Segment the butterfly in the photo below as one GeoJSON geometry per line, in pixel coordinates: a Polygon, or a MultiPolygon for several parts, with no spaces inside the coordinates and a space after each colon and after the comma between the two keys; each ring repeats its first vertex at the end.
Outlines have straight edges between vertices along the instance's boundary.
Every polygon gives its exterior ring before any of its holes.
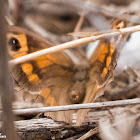
{"type": "MultiPolygon", "coordinates": [[[[26,100],[30,99],[31,102],[35,102],[37,101],[43,103],[44,106],[55,106],[76,104],[83,103],[90,103],[95,101],[98,97],[102,95],[107,84],[112,81],[113,77],[114,70],[116,66],[117,62],[117,58],[119,53],[119,49],[122,44],[124,38],[123,34],[118,36],[116,36],[102,39],[89,59],[85,57],[85,60],[78,64],[75,64],[71,58],[64,51],[60,51],[42,56],[14,66],[12,68],[12,74],[15,81],[15,87],[20,87],[23,94],[23,98],[26,100]]],[[[10,59],[14,59],[43,49],[53,46],[53,44],[38,35],[20,27],[10,26],[7,36],[8,51],[10,59]]],[[[90,109],[81,109],[77,111],[71,110],[66,111],[48,112],[44,113],[48,116],[57,121],[62,121],[68,123],[72,123],[72,117],[75,112],[77,115],[77,119],[76,124],[79,125],[83,122],[87,113],[90,109]]],[[[113,24],[113,29],[118,29],[126,27],[126,21],[116,19],[113,24]]]]}

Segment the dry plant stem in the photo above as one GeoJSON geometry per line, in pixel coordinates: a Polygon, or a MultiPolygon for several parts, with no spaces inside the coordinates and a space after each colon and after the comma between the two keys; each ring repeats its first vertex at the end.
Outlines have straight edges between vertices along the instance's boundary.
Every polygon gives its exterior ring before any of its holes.
{"type": "Polygon", "coordinates": [[[80,109],[95,108],[109,107],[122,106],[128,105],[139,104],[140,104],[140,98],[135,98],[137,99],[120,100],[116,101],[100,102],[94,103],[81,104],[67,105],[63,106],[47,107],[38,108],[24,109],[20,109],[14,110],[14,112],[17,116],[18,115],[32,114],[36,113],[51,112],[58,111],[71,110],[75,109],[73,110],[80,109]]]}
{"type": "Polygon", "coordinates": [[[14,59],[10,61],[9,60],[9,64],[15,65],[21,63],[22,63],[29,60],[42,56],[49,53],[52,53],[66,49],[71,48],[84,44],[91,42],[93,42],[97,40],[102,39],[106,37],[114,36],[122,34],[130,33],[140,31],[140,25],[135,26],[122,29],[117,30],[119,31],[113,31],[113,29],[111,33],[107,33],[95,36],[88,37],[80,39],[79,39],[65,43],[55,46],[45,49],[41,50],[37,52],[32,53],[25,56],[23,56],[19,58],[14,59]]]}
{"type": "Polygon", "coordinates": [[[80,29],[84,20],[84,15],[80,14],[80,17],[78,21],[74,30],[74,32],[79,32],[80,29]]]}
{"type": "MultiPolygon", "coordinates": [[[[75,32],[79,32],[81,27],[84,20],[84,15],[80,14],[79,20],[78,21],[75,27],[74,32],[75,34],[75,32]]],[[[74,40],[77,39],[78,39],[78,37],[74,37],[73,35],[74,40]]]]}
{"type": "Polygon", "coordinates": [[[8,68],[8,59],[6,43],[6,24],[5,19],[4,17],[6,12],[5,7],[5,0],[0,0],[0,10],[1,8],[0,17],[0,90],[2,106],[3,113],[2,111],[3,128],[3,135],[5,135],[7,140],[11,140],[11,139],[15,140],[17,139],[16,132],[14,128],[14,124],[13,121],[14,119],[12,109],[12,105],[13,95],[11,89],[12,89],[10,85],[9,79],[10,79],[8,68]]]}
{"type": "Polygon", "coordinates": [[[76,140],[85,140],[95,134],[99,132],[99,128],[98,127],[94,127],[96,128],[92,129],[85,134],[81,137],[76,140]]]}

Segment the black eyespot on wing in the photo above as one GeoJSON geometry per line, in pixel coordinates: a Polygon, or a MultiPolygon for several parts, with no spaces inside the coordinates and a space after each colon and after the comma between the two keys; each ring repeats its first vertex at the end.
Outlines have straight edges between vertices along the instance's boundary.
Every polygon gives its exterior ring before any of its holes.
{"type": "Polygon", "coordinates": [[[8,45],[11,46],[11,50],[16,51],[18,51],[21,47],[19,41],[15,38],[13,37],[9,39],[8,45]]]}

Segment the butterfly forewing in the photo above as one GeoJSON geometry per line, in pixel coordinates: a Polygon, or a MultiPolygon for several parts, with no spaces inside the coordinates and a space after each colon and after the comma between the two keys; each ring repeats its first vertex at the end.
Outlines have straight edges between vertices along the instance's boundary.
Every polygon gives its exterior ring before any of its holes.
{"type": "MultiPolygon", "coordinates": [[[[73,72],[72,72],[74,65],[71,59],[65,53],[61,51],[62,52],[57,52],[55,53],[42,56],[33,60],[28,61],[17,65],[12,68],[12,74],[16,82],[21,88],[21,89],[24,93],[24,99],[27,100],[30,98],[29,100],[33,102],[38,100],[42,102],[45,106],[51,106],[66,105],[71,104],[71,102],[67,94],[73,84],[72,77],[73,72]],[[44,97],[40,99],[40,97],[44,97]]],[[[7,36],[8,38],[8,48],[9,54],[11,59],[20,57],[39,50],[46,48],[51,47],[52,44],[43,39],[39,36],[32,33],[24,29],[17,27],[11,27],[7,36]]],[[[61,112],[57,112],[51,113],[46,114],[59,121],[64,121],[70,123],[72,119],[72,115],[73,111],[66,111],[61,112]],[[68,113],[68,116],[64,115],[68,113]]]]}

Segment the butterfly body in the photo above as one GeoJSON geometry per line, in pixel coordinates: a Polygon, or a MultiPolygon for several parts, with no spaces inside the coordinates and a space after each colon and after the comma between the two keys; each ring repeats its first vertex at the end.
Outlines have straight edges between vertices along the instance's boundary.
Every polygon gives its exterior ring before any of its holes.
{"type": "Polygon", "coordinates": [[[73,104],[74,103],[82,103],[83,100],[85,96],[86,92],[86,84],[89,79],[88,74],[89,76],[89,67],[88,63],[84,63],[84,65],[82,62],[82,64],[75,66],[74,70],[73,71],[73,77],[72,77],[74,84],[71,89],[70,92],[70,98],[73,104]]]}
{"type": "MultiPolygon", "coordinates": [[[[92,102],[97,98],[102,95],[105,87],[113,78],[113,73],[115,68],[118,55],[118,46],[120,46],[118,39],[120,37],[109,37],[111,38],[101,40],[95,51],[92,55],[90,59],[85,58],[85,61],[80,61],[80,63],[76,64],[71,59],[64,51],[60,51],[55,53],[48,54],[20,64],[16,65],[12,68],[12,74],[16,82],[15,83],[20,87],[24,94],[23,95],[24,99],[30,100],[32,103],[37,101],[41,102],[46,106],[53,106],[68,105],[80,103],[88,103],[92,102]]],[[[8,47],[9,57],[12,59],[20,57],[28,54],[34,52],[53,46],[54,45],[39,36],[24,29],[13,26],[9,28],[9,32],[7,36],[8,40],[8,47]]],[[[47,112],[46,115],[51,117],[55,120],[59,121],[63,121],[67,123],[72,123],[72,114],[76,111],[72,110],[69,111],[47,112]]],[[[89,109],[77,110],[77,123],[78,125],[82,123],[89,109]]]]}

